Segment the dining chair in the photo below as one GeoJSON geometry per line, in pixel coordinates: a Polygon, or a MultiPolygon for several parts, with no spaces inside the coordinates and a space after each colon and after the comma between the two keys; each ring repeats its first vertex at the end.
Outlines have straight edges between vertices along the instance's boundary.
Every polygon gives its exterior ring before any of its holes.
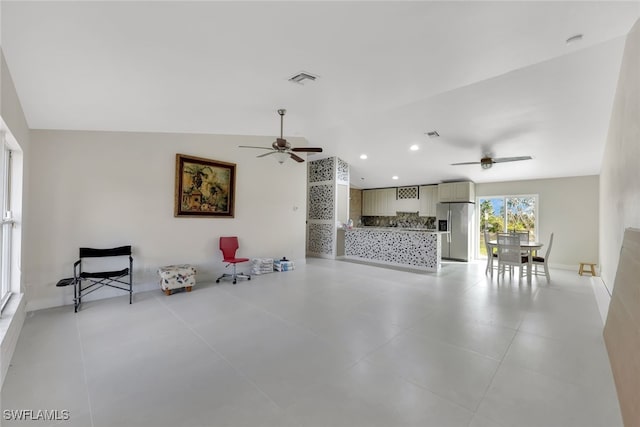
{"type": "Polygon", "coordinates": [[[551,233],[544,257],[536,256],[532,256],[532,264],[534,268],[532,272],[533,274],[540,275],[545,274],[548,284],[550,281],[550,275],[548,266],[548,262],[553,243],[554,233],[551,233]],[[538,272],[538,266],[541,265],[544,267],[544,272],[538,272]]]}
{"type": "Polygon", "coordinates": [[[520,283],[525,271],[525,267],[528,263],[528,257],[522,254],[520,244],[520,236],[509,234],[498,234],[498,280],[501,273],[504,278],[504,276],[507,265],[511,276],[513,267],[519,267],[519,281],[520,283]]]}
{"type": "Polygon", "coordinates": [[[514,234],[518,236],[519,236],[521,244],[522,243],[528,243],[529,241],[529,231],[516,231],[514,234]]]}
{"type": "Polygon", "coordinates": [[[495,250],[495,246],[489,244],[490,238],[489,232],[485,230],[484,233],[484,239],[487,256],[487,264],[485,272],[485,275],[489,273],[491,278],[493,278],[493,270],[498,268],[497,264],[494,266],[494,260],[497,260],[498,255],[495,250]]]}

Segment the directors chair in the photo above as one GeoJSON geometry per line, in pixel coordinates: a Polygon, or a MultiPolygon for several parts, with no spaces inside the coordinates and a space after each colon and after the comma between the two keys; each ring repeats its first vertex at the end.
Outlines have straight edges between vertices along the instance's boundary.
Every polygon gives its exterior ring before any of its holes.
{"type": "MultiPolygon", "coordinates": [[[[79,259],[74,264],[74,275],[73,279],[74,291],[74,311],[77,312],[83,297],[94,291],[106,286],[122,290],[129,293],[129,303],[132,304],[132,282],[133,262],[131,246],[123,246],[119,247],[107,249],[79,248],[79,259]],[[87,259],[94,258],[123,257],[128,255],[128,267],[118,270],[91,272],[83,271],[83,262],[88,263],[87,259]]],[[[120,262],[123,260],[113,260],[113,263],[120,262]]],[[[108,260],[110,267],[112,263],[108,260]]]]}

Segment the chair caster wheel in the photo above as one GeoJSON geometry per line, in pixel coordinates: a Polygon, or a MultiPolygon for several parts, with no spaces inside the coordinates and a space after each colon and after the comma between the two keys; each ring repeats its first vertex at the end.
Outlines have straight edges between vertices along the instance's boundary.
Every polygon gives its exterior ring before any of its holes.
{"type": "Polygon", "coordinates": [[[234,286],[236,283],[235,279],[233,282],[234,286]]]}
{"type": "Polygon", "coordinates": [[[217,278],[216,283],[220,283],[220,280],[218,279],[217,278]]]}

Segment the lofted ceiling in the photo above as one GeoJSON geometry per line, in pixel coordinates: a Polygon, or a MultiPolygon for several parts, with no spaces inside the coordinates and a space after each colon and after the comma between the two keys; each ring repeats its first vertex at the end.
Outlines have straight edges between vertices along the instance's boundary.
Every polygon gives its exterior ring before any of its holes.
{"type": "MultiPolygon", "coordinates": [[[[325,147],[322,155],[308,155],[308,159],[337,156],[350,163],[352,185],[362,188],[422,184],[461,179],[485,182],[599,174],[626,34],[640,15],[640,2],[533,2],[429,1],[345,2],[220,2],[208,1],[110,2],[6,1],[2,1],[2,47],[30,128],[53,129],[267,135],[275,138],[280,130],[277,108],[286,108],[285,137],[304,137],[309,145],[325,147]],[[485,155],[500,157],[532,155],[533,161],[499,164],[483,171],[479,165],[451,166],[455,162],[478,161],[485,155]],[[287,80],[301,70],[318,76],[318,80],[300,85],[287,80]],[[565,40],[576,34],[583,34],[582,40],[568,45],[565,40]],[[436,129],[441,137],[433,139],[424,134],[436,129]],[[418,151],[408,150],[415,143],[418,151]]],[[[239,148],[239,156],[254,156],[263,153],[239,148]]]]}

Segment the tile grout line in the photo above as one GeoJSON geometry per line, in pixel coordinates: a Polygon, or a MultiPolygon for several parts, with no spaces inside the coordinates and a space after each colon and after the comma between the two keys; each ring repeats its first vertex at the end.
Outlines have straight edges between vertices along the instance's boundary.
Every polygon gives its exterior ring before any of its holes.
{"type": "Polygon", "coordinates": [[[89,388],[86,362],[82,337],[80,332],[79,321],[79,317],[78,313],[74,313],[75,315],[76,330],[78,334],[78,338],[80,346],[80,353],[82,364],[84,381],[86,386],[89,414],[91,422],[91,427],[94,427],[94,420],[92,403],[89,388]]]}
{"type": "MultiPolygon", "coordinates": [[[[275,319],[282,321],[298,330],[312,335],[329,346],[331,348],[337,351],[341,351],[339,347],[336,344],[320,335],[313,330],[297,324],[279,316],[264,308],[251,302],[246,301],[236,295],[233,294],[225,289],[221,290],[231,297],[275,319]]],[[[345,373],[350,371],[366,357],[372,352],[385,345],[396,337],[396,336],[404,331],[404,329],[402,329],[382,344],[369,352],[361,358],[350,363],[343,369],[345,373]]],[[[289,408],[295,404],[295,401],[280,409],[285,410],[289,408]]],[[[318,385],[317,383],[308,385],[307,388],[312,388],[318,385]]],[[[355,305],[360,305],[364,300],[355,305]]]]}
{"type": "Polygon", "coordinates": [[[217,350],[198,333],[194,328],[173,310],[158,296],[154,296],[171,314],[181,322],[199,339],[218,356],[223,361],[257,390],[279,411],[283,411],[283,409],[263,390],[240,369],[236,366],[217,350]]]}
{"type": "MultiPolygon", "coordinates": [[[[471,413],[475,415],[475,411],[472,411],[456,402],[455,402],[431,389],[421,384],[419,384],[411,380],[396,372],[391,372],[390,375],[391,375],[413,385],[418,388],[434,395],[450,403],[471,413]]],[[[411,326],[408,326],[401,330],[396,334],[384,343],[369,352],[349,367],[348,371],[354,368],[359,364],[363,362],[373,364],[374,366],[378,366],[375,362],[364,360],[367,358],[374,352],[385,346],[395,339],[400,335],[407,332],[410,332],[411,326]]]]}
{"type": "MultiPolygon", "coordinates": [[[[493,385],[498,372],[503,365],[506,357],[516,338],[520,332],[520,328],[524,319],[523,315],[516,328],[516,332],[513,336],[502,357],[499,361],[499,363],[488,384],[484,391],[480,400],[474,411],[474,414],[478,414],[476,413],[486,397],[487,393],[491,387],[493,385]]],[[[539,288],[533,292],[532,299],[534,299],[538,292],[539,288]]]]}
{"type": "MultiPolygon", "coordinates": [[[[501,368],[508,353],[515,339],[519,332],[519,325],[518,328],[513,336],[502,357],[499,361],[499,363],[482,395],[480,400],[473,412],[475,415],[486,397],[487,393],[491,387],[493,385],[498,372],[501,368]]],[[[489,420],[494,421],[490,417],[489,420]]]]}
{"type": "MultiPolygon", "coordinates": [[[[225,289],[221,290],[227,294],[227,295],[273,318],[283,322],[301,332],[308,333],[312,335],[326,344],[337,351],[341,351],[336,344],[328,340],[319,334],[315,331],[305,326],[302,326],[298,324],[280,316],[265,308],[248,301],[246,301],[236,295],[229,292],[225,289]]],[[[362,302],[358,302],[356,306],[365,301],[363,300],[362,302]]],[[[350,364],[348,370],[351,366],[350,364]]]]}

